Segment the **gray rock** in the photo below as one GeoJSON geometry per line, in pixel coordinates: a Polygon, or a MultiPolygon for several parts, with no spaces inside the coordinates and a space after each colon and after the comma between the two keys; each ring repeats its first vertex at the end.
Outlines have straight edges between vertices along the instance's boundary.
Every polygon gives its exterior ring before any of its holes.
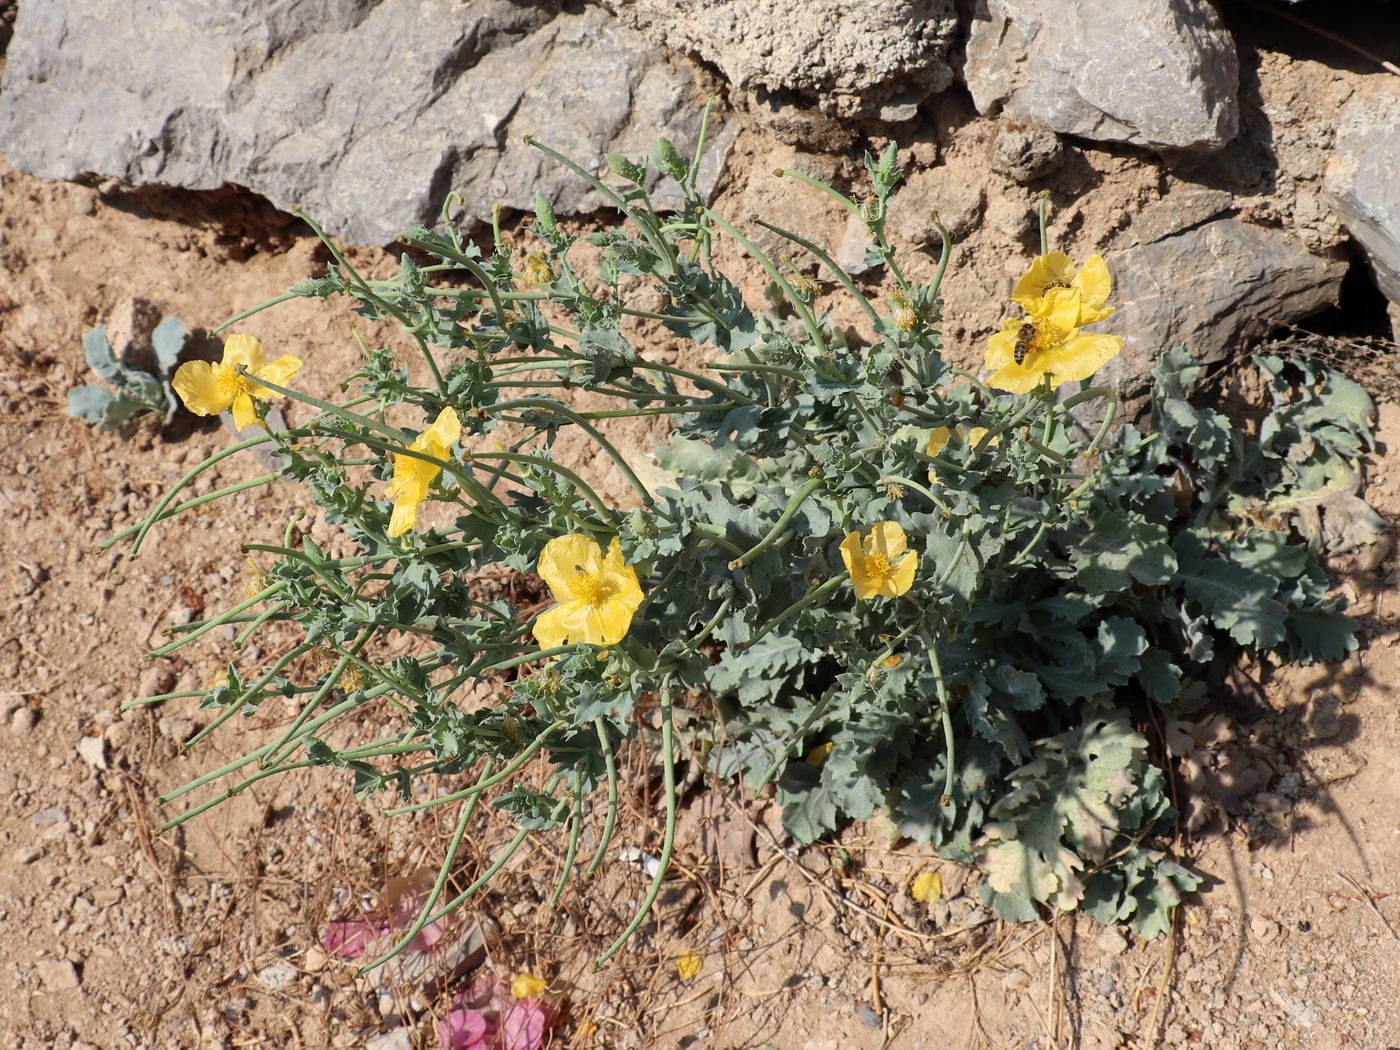
{"type": "Polygon", "coordinates": [[[1176,189],[1145,207],[1132,217],[1131,223],[1116,240],[1115,247],[1125,248],[1161,240],[1167,237],[1201,225],[1234,209],[1235,202],[1232,194],[1225,190],[1192,187],[1176,189]]]}
{"type": "Polygon", "coordinates": [[[22,706],[15,709],[10,717],[11,730],[17,735],[27,734],[34,726],[39,718],[33,709],[26,706],[22,706]]]}
{"type": "Polygon", "coordinates": [[[877,266],[868,261],[868,252],[874,247],[874,243],[863,221],[857,215],[850,215],[841,242],[834,256],[834,261],[851,276],[861,276],[876,270],[877,266]]]}
{"type": "Polygon", "coordinates": [[[75,990],[80,987],[79,977],[72,962],[66,960],[50,959],[41,959],[35,965],[35,969],[45,989],[51,993],[75,990]]]}
{"type": "Polygon", "coordinates": [[[284,958],[279,960],[257,971],[256,978],[259,984],[270,991],[282,991],[294,984],[298,978],[299,974],[297,968],[289,961],[284,958]]]}
{"type": "Polygon", "coordinates": [[[1202,363],[1218,362],[1241,350],[1245,341],[1264,332],[1271,324],[1295,321],[1336,303],[1347,264],[1336,259],[1312,255],[1295,237],[1281,230],[1254,226],[1227,216],[1159,240],[1107,255],[1107,261],[1114,278],[1117,313],[1093,329],[1121,334],[1126,340],[1123,352],[1096,375],[1096,381],[1107,383],[1130,398],[1143,392],[1158,354],[1183,342],[1202,363]]]}
{"type": "Polygon", "coordinates": [[[1394,303],[1400,303],[1400,91],[1381,90],[1351,102],[1343,112],[1323,184],[1324,194],[1351,234],[1367,252],[1382,291],[1394,303]]]}
{"type": "Polygon", "coordinates": [[[986,206],[985,185],[979,180],[968,179],[959,171],[942,166],[913,173],[899,190],[891,207],[889,229],[897,241],[906,241],[920,246],[927,245],[935,252],[941,250],[940,238],[930,217],[934,212],[955,241],[971,233],[982,219],[986,206]]]}
{"type": "Polygon", "coordinates": [[[1120,142],[1156,148],[1215,150],[1229,142],[1238,133],[1238,60],[1233,41],[1209,0],[977,0],[967,48],[965,76],[978,110],[985,114],[1000,108],[1010,117],[1043,125],[1055,131],[1099,141],[1120,142]]]}
{"type": "Polygon", "coordinates": [[[76,748],[78,754],[87,765],[95,769],[104,770],[108,769],[105,738],[99,736],[81,736],[76,748]]]}
{"type": "Polygon", "coordinates": [[[786,0],[638,0],[634,3],[613,2],[620,12],[670,48],[695,54],[717,67],[736,88],[763,93],[793,94],[831,116],[907,120],[916,116],[919,102],[949,86],[953,76],[945,55],[958,29],[953,0],[810,0],[796,7],[786,0]]]}
{"type": "MultiPolygon", "coordinates": [[[[663,133],[685,152],[697,135],[704,95],[691,66],[670,63],[640,35],[597,6],[561,13],[559,3],[520,4],[503,0],[311,0],[295,4],[271,3],[170,5],[159,0],[136,0],[115,9],[102,0],[55,0],[24,5],[0,89],[0,150],[20,170],[54,180],[104,175],[134,186],[161,185],[200,190],[238,184],[264,196],[280,209],[300,208],[352,242],[387,243],[412,220],[433,221],[450,189],[463,193],[468,217],[485,217],[493,204],[526,209],[539,189],[563,213],[597,209],[603,201],[586,183],[523,141],[531,134],[597,172],[609,150],[639,156],[663,133]]],[[[716,114],[699,186],[711,191],[736,128],[716,114]]]]}
{"type": "Polygon", "coordinates": [[[1011,121],[1003,124],[994,139],[990,160],[992,170],[1020,183],[1026,183],[1051,173],[1060,167],[1064,159],[1064,147],[1056,133],[1041,125],[1011,121]]]}

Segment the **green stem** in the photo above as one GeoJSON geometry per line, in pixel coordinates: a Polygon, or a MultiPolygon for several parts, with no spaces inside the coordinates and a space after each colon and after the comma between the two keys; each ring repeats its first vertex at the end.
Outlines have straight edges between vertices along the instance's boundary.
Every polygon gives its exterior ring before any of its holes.
{"type": "Polygon", "coordinates": [[[935,681],[935,687],[940,706],[942,726],[944,732],[946,753],[945,784],[942,802],[946,806],[951,804],[954,780],[955,745],[948,698],[939,661],[936,642],[930,633],[926,630],[920,633],[927,649],[935,681]]]}
{"type": "Polygon", "coordinates": [[[583,417],[562,403],[546,399],[527,398],[498,403],[490,408],[492,412],[508,410],[514,408],[530,408],[552,412],[570,420],[586,432],[613,461],[647,507],[654,507],[655,499],[618,450],[603,436],[601,432],[583,417]]]}
{"type": "Polygon", "coordinates": [[[749,648],[778,626],[807,607],[827,596],[848,580],[845,576],[835,576],[807,592],[804,596],[783,610],[759,628],[751,638],[737,647],[740,651],[749,648]]]}
{"type": "Polygon", "coordinates": [[[276,582],[227,610],[222,614],[214,619],[206,622],[197,629],[166,645],[152,651],[149,655],[153,658],[166,656],[217,627],[224,625],[239,614],[257,604],[283,588],[284,584],[276,582]]]}
{"type": "Polygon", "coordinates": [[[773,546],[787,526],[809,496],[825,483],[823,478],[811,478],[792,497],[782,513],[766,535],[757,544],[728,564],[731,571],[745,567],[773,546]]]}
{"type": "MultiPolygon", "coordinates": [[[[472,797],[462,808],[451,840],[432,889],[414,923],[384,955],[368,965],[365,969],[374,969],[398,956],[427,925],[433,908],[441,897],[450,876],[451,871],[469,823],[482,797],[478,794],[472,797]]],[[[488,764],[483,771],[483,778],[490,769],[488,764]]]]}
{"type": "Polygon", "coordinates": [[[231,326],[254,315],[281,303],[302,297],[296,293],[288,291],[253,307],[247,309],[231,317],[209,330],[209,336],[215,336],[231,326]]]}
{"type": "Polygon", "coordinates": [[[575,800],[568,842],[560,876],[549,902],[549,907],[552,911],[557,907],[573,868],[578,846],[581,829],[583,797],[581,774],[575,773],[575,800]]]}
{"type": "Polygon", "coordinates": [[[822,354],[826,352],[826,345],[817,322],[806,303],[799,297],[778,268],[762,250],[727,221],[706,207],[703,214],[738,242],[764,269],[783,291],[800,317],[817,353],[822,354]]]}
{"type": "Polygon", "coordinates": [[[757,224],[802,247],[818,259],[837,279],[862,308],[873,323],[879,325],[880,315],[843,268],[839,266],[831,256],[814,243],[794,233],[761,218],[754,218],[757,224]]]}
{"type": "Polygon", "coordinates": [[[669,676],[662,684],[660,691],[660,706],[662,721],[663,785],[665,794],[666,814],[663,842],[656,870],[647,893],[632,920],[616,940],[594,964],[595,972],[617,954],[645,920],[658,896],[669,868],[674,847],[677,818],[677,797],[673,748],[673,713],[669,676]]]}
{"type": "Polygon", "coordinates": [[[594,720],[594,726],[604,758],[607,782],[608,807],[604,825],[595,854],[585,873],[585,878],[592,878],[601,866],[612,838],[617,819],[619,807],[619,786],[614,749],[608,738],[607,726],[604,717],[600,716],[594,720]]]}
{"type": "Polygon", "coordinates": [[[425,810],[471,797],[511,777],[538,752],[553,733],[562,727],[562,723],[555,722],[548,726],[508,764],[495,774],[482,780],[472,787],[440,797],[405,806],[383,810],[383,816],[396,816],[425,810]]]}

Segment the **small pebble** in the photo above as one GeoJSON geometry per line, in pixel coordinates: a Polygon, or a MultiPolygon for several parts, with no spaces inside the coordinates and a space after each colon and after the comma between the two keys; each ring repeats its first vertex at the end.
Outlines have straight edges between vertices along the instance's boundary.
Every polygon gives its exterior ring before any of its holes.
{"type": "Polygon", "coordinates": [[[34,710],[26,706],[21,706],[14,711],[10,719],[11,730],[15,733],[21,735],[26,734],[33,728],[37,721],[37,715],[34,710]]]}

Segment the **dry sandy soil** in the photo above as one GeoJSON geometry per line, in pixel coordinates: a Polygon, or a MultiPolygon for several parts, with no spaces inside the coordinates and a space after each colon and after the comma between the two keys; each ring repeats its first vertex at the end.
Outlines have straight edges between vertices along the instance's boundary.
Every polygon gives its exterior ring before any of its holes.
{"type": "MultiPolygon", "coordinates": [[[[247,197],[143,197],[36,181],[0,165],[0,430],[6,447],[0,483],[6,557],[0,571],[0,903],[0,1047],[429,1047],[442,989],[364,986],[318,950],[323,925],[398,876],[436,863],[450,829],[428,817],[393,823],[351,797],[339,773],[306,770],[263,784],[168,836],[155,838],[156,796],[278,732],[292,713],[271,703],[187,753],[180,746],[204,720],[189,700],[117,713],[122,701],[163,690],[203,687],[222,665],[217,642],[165,667],[143,659],[171,622],[242,597],[243,541],[279,537],[300,497],[280,484],[156,529],[137,560],[95,552],[100,540],[142,517],[180,472],[230,441],[223,429],[184,418],[163,434],[145,428],[126,441],[64,416],[65,393],[86,380],[79,337],[134,294],[203,329],[317,271],[313,240],[247,197]]],[[[866,825],[800,855],[781,847],[772,808],[723,786],[688,793],[678,863],[654,919],[615,964],[594,975],[591,960],[621,930],[644,889],[645,874],[619,860],[545,909],[563,850],[550,842],[516,856],[471,915],[490,930],[488,967],[505,976],[528,967],[546,975],[565,1009],[556,1038],[572,1046],[895,1047],[1062,1047],[1383,1048],[1400,1044],[1400,731],[1397,576],[1388,563],[1345,579],[1366,626],[1362,651],[1342,668],[1244,668],[1240,687],[1217,699],[1245,746],[1275,770],[1273,821],[1243,820],[1230,832],[1181,845],[1209,882],[1179,915],[1175,935],[1146,945],[1072,915],[1035,927],[1002,927],[977,902],[975,875],[943,865],[944,900],[932,909],[909,899],[909,883],[932,859],[866,825]],[[699,976],[682,982],[673,962],[688,949],[704,958],[699,976]]],[[[970,357],[1026,247],[1024,230],[997,197],[948,287],[953,354],[970,357]]],[[[354,354],[342,310],[300,301],[258,318],[255,331],[272,351],[299,353],[308,390],[332,395],[354,354]]],[[[780,203],[786,224],[841,239],[841,218],[819,201],[796,203],[760,179],[734,176],[719,205],[736,215],[780,203]]],[[[1367,494],[1390,519],[1400,516],[1400,404],[1385,403],[1367,494]]],[[[1160,192],[1144,169],[1115,154],[1082,151],[1067,175],[1126,197],[1160,192]]],[[[632,754],[623,846],[655,851],[660,821],[645,754],[632,754]]],[[[1077,252],[1103,247],[1121,226],[1121,210],[1102,203],[1070,209],[1057,220],[1058,242],[1077,252]]],[[[499,818],[481,816],[469,833],[462,874],[479,872],[508,832],[499,818]]],[[[783,147],[745,140],[737,170],[764,173],[797,158],[811,169],[833,162],[787,156],[783,147]]],[[[957,141],[919,147],[973,165],[984,131],[964,112],[957,141]]],[[[262,472],[253,458],[228,461],[197,485],[200,492],[262,472]]],[[[395,261],[380,250],[356,250],[356,265],[388,276],[395,261]]],[[[603,466],[587,463],[610,497],[622,488],[603,466]]],[[[324,540],[329,529],[311,516],[300,526],[324,540]]],[[[618,435],[639,449],[645,434],[618,435]]]]}

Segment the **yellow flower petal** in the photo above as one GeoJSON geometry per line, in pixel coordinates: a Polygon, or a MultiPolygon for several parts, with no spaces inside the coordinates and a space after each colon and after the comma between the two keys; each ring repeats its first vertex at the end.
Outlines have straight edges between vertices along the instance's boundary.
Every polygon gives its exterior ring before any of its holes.
{"type": "Polygon", "coordinates": [[[938,427],[931,431],[926,452],[928,456],[936,456],[947,444],[953,432],[947,427],[938,427]]]}
{"type": "MultiPolygon", "coordinates": [[[[1112,292],[1112,280],[1106,264],[1101,256],[1095,254],[1086,259],[1084,264],[1071,283],[1072,287],[1080,291],[1084,305],[1096,311],[1102,309],[1112,292]]],[[[1111,307],[1102,316],[1106,316],[1113,311],[1111,307]]],[[[1081,324],[1093,323],[1081,320],[1081,324]]]]}
{"type": "Polygon", "coordinates": [[[917,556],[915,552],[909,551],[894,564],[892,572],[887,578],[891,593],[889,597],[897,597],[909,591],[913,584],[917,568],[917,556]]]}
{"type": "Polygon", "coordinates": [[[262,343],[253,336],[243,333],[237,333],[230,336],[224,343],[221,363],[236,370],[239,365],[245,366],[250,374],[255,374],[264,367],[265,353],[262,343]]]}
{"type": "Polygon", "coordinates": [[[536,639],[543,644],[557,645],[583,643],[604,646],[614,645],[626,636],[634,614],[644,599],[635,568],[624,564],[617,537],[612,538],[606,558],[595,541],[581,534],[570,534],[549,540],[541,554],[536,567],[560,604],[537,619],[536,639]]]}
{"type": "Polygon", "coordinates": [[[932,904],[938,902],[942,896],[942,885],[941,872],[936,870],[922,872],[914,881],[910,890],[910,896],[917,902],[932,904]]]}
{"type": "Polygon", "coordinates": [[[685,982],[690,982],[700,973],[703,965],[702,957],[691,949],[676,960],[676,967],[679,978],[685,982]]]}
{"type": "MultiPolygon", "coordinates": [[[[302,361],[293,355],[287,354],[253,372],[256,379],[264,379],[285,387],[302,367],[302,361]]],[[[268,398],[280,395],[256,383],[251,391],[254,396],[268,398]]]]}
{"type": "Polygon", "coordinates": [[[532,630],[535,638],[541,649],[553,649],[564,645],[568,636],[568,630],[564,623],[564,605],[557,605],[542,613],[536,618],[532,630]]]}
{"type": "Polygon", "coordinates": [[[253,399],[249,394],[240,392],[233,397],[231,406],[231,412],[235,425],[241,430],[261,423],[256,413],[253,399]]]}
{"type": "Polygon", "coordinates": [[[547,982],[542,978],[527,971],[515,976],[510,983],[510,993],[512,997],[518,999],[535,998],[541,996],[547,988],[547,982]]]}
{"type": "Polygon", "coordinates": [[[851,578],[857,599],[866,600],[879,596],[896,597],[908,591],[912,584],[917,568],[917,555],[911,551],[906,553],[907,540],[902,528],[896,522],[885,521],[876,523],[864,538],[859,532],[849,532],[840,547],[844,564],[851,578]]]}
{"type": "Polygon", "coordinates": [[[180,365],[172,380],[172,385],[187,410],[199,416],[216,415],[229,407],[230,400],[222,391],[212,365],[205,361],[192,361],[180,365]]]}
{"type": "Polygon", "coordinates": [[[991,336],[988,341],[988,347],[983,364],[989,369],[997,369],[1010,362],[1014,362],[1014,354],[1017,338],[1024,321],[1020,319],[1007,319],[1003,322],[1001,331],[991,336]]]}
{"type": "Polygon", "coordinates": [[[818,767],[825,763],[834,747],[834,742],[828,741],[810,749],[805,757],[805,762],[810,766],[818,767]]]}
{"type": "Polygon", "coordinates": [[[1053,372],[1052,384],[1058,386],[1066,382],[1088,379],[1101,367],[1120,353],[1124,340],[1119,336],[1086,333],[1077,335],[1066,341],[1062,351],[1053,356],[1052,365],[1053,372]]]}
{"type": "Polygon", "coordinates": [[[864,546],[870,554],[881,553],[892,560],[907,549],[907,539],[904,531],[898,523],[890,521],[882,521],[873,526],[864,546]]]}
{"type": "Polygon", "coordinates": [[[460,439],[461,433],[461,425],[455,410],[450,407],[445,407],[440,412],[434,422],[420,437],[445,451],[460,439]]]}
{"type": "Polygon", "coordinates": [[[1037,257],[1013,288],[1011,299],[1022,305],[1044,296],[1047,290],[1055,286],[1070,287],[1074,277],[1074,264],[1067,254],[1058,251],[1037,257]]]}
{"type": "Polygon", "coordinates": [[[600,574],[602,567],[602,555],[597,543],[587,536],[575,533],[553,538],[544,545],[538,560],[537,571],[549,587],[555,598],[561,602],[570,600],[572,596],[572,587],[580,571],[590,575],[600,574]]]}

